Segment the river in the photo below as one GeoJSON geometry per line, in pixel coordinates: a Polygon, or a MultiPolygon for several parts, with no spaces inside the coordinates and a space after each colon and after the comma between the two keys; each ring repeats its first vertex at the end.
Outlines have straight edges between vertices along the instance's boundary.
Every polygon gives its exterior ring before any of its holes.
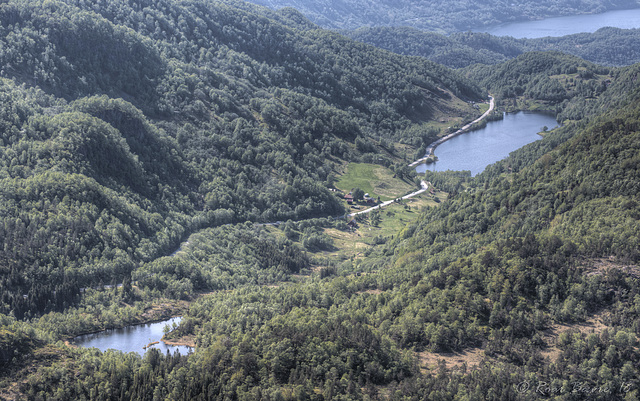
{"type": "Polygon", "coordinates": [[[550,130],[558,125],[554,117],[546,113],[522,111],[515,113],[506,113],[503,120],[489,121],[485,128],[480,129],[461,134],[441,144],[435,149],[434,154],[438,157],[438,161],[430,164],[421,164],[416,167],[417,173],[422,173],[427,170],[436,171],[457,170],[455,171],[470,170],[474,176],[484,170],[488,165],[505,158],[513,151],[542,138],[539,133],[546,125],[550,130]]]}
{"type": "Polygon", "coordinates": [[[599,29],[607,26],[627,29],[640,28],[640,9],[634,9],[632,10],[619,10],[606,12],[598,14],[590,14],[550,18],[541,20],[509,23],[503,24],[488,28],[483,28],[472,30],[476,32],[485,32],[497,36],[510,36],[516,38],[537,38],[549,36],[556,37],[585,32],[594,32],[599,29]]]}
{"type": "Polygon", "coordinates": [[[163,330],[166,325],[179,324],[181,317],[176,317],[165,321],[152,323],[128,326],[124,328],[107,330],[101,332],[79,336],[74,338],[73,343],[79,346],[89,348],[94,347],[104,351],[108,349],[115,349],[125,352],[136,352],[142,356],[146,351],[144,347],[153,342],[160,342],[146,349],[154,348],[159,349],[163,354],[169,351],[173,353],[178,352],[186,356],[193,348],[186,346],[169,346],[160,341],[164,333],[163,330]]]}

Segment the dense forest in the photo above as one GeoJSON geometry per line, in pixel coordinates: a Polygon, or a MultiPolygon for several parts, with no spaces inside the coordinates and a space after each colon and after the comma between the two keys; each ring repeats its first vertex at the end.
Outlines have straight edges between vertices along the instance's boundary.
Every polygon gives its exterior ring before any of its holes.
{"type": "Polygon", "coordinates": [[[539,108],[555,113],[559,121],[580,120],[615,106],[619,106],[625,95],[635,89],[639,66],[635,65],[624,68],[613,68],[600,66],[565,54],[554,52],[529,52],[496,66],[489,66],[478,64],[466,68],[462,70],[467,76],[487,87],[496,98],[501,100],[505,110],[516,110],[530,107],[539,108]]]}
{"type": "MultiPolygon", "coordinates": [[[[458,112],[470,118],[478,113],[462,99],[480,99],[486,94],[462,75],[425,60],[394,55],[326,31],[297,29],[306,25],[294,16],[274,20],[254,13],[262,9],[241,2],[243,7],[202,2],[113,2],[98,4],[70,1],[8,1],[0,7],[2,126],[2,153],[0,159],[2,225],[0,311],[21,318],[55,310],[59,311],[76,302],[82,288],[124,279],[141,263],[170,253],[190,233],[201,227],[248,221],[258,222],[340,215],[344,209],[330,188],[335,166],[345,160],[368,160],[390,140],[417,147],[428,141],[428,135],[412,135],[418,125],[442,114],[458,112]]],[[[390,167],[406,156],[388,153],[375,160],[390,167]]]]}
{"type": "Polygon", "coordinates": [[[452,68],[463,68],[477,63],[486,64],[499,64],[526,52],[539,51],[557,51],[574,55],[591,62],[607,66],[624,66],[640,62],[640,50],[637,45],[640,35],[640,29],[622,29],[610,27],[602,28],[593,33],[582,33],[558,37],[550,37],[531,39],[517,39],[510,37],[498,37],[486,33],[472,32],[458,32],[447,36],[440,34],[407,27],[372,27],[340,31],[347,37],[401,54],[422,57],[452,68]]]}
{"type": "MultiPolygon", "coordinates": [[[[243,2],[121,0],[108,2],[12,0],[0,4],[0,383],[0,400],[440,400],[637,399],[640,394],[640,92],[637,88],[638,64],[622,68],[598,65],[560,52],[513,53],[514,58],[497,65],[475,64],[455,71],[423,58],[397,55],[318,28],[293,9],[271,10],[243,2]],[[365,254],[338,260],[330,256],[336,245],[326,232],[358,232],[337,216],[346,213],[342,194],[330,190],[347,162],[375,163],[408,182],[421,181],[405,167],[414,154],[441,133],[433,121],[455,117],[468,122],[480,113],[471,103],[483,100],[490,92],[503,110],[534,108],[554,112],[563,125],[472,178],[465,172],[426,173],[422,178],[448,193],[388,238],[377,238],[365,254]],[[182,314],[181,324],[166,329],[165,339],[196,344],[189,356],[148,350],[145,355],[76,347],[68,343],[75,335],[182,314]]],[[[560,9],[587,3],[558,3],[560,9]]]]}
{"type": "MultiPolygon", "coordinates": [[[[46,338],[54,333],[49,316],[29,325],[6,317],[4,343],[53,365],[39,367],[37,376],[23,376],[19,391],[28,399],[386,399],[537,399],[554,395],[561,399],[635,399],[638,394],[640,287],[638,267],[640,228],[638,157],[640,146],[638,92],[619,106],[585,123],[570,123],[529,148],[524,148],[467,183],[466,189],[426,213],[358,265],[340,267],[337,274],[272,287],[267,276],[279,271],[286,275],[308,266],[304,256],[297,261],[283,257],[289,244],[271,239],[259,227],[225,227],[203,232],[176,255],[177,259],[159,259],[139,270],[148,291],[167,291],[172,283],[202,286],[213,277],[231,277],[219,271],[209,278],[199,270],[205,260],[223,271],[233,270],[243,285],[234,289],[218,281],[226,290],[192,301],[182,323],[169,337],[194,337],[198,350],[191,356],[164,356],[152,350],[146,356],[70,348],[46,338]],[[482,360],[449,366],[444,361],[428,368],[421,362],[430,356],[479,349],[483,350],[482,360]],[[591,324],[594,313],[601,317],[604,328],[591,324]],[[555,144],[538,158],[536,148],[548,148],[555,144]],[[48,341],[48,348],[37,348],[48,341]]],[[[317,221],[307,226],[285,226],[281,230],[298,232],[332,223],[317,221]]],[[[110,294],[112,303],[127,295],[124,290],[110,294]]],[[[170,290],[164,294],[172,298],[182,298],[183,292],[170,290]]],[[[65,319],[81,319],[81,314],[68,314],[65,319]]]]}
{"type": "Polygon", "coordinates": [[[300,11],[315,23],[326,28],[339,29],[355,29],[368,26],[410,26],[419,29],[443,33],[450,33],[509,22],[531,20],[555,16],[605,12],[609,10],[638,8],[638,3],[634,0],[562,0],[558,1],[544,0],[540,1],[520,0],[481,2],[466,0],[456,0],[444,2],[428,2],[416,0],[374,2],[361,0],[315,0],[311,1],[279,0],[251,0],[255,3],[277,9],[292,7],[300,11]]]}

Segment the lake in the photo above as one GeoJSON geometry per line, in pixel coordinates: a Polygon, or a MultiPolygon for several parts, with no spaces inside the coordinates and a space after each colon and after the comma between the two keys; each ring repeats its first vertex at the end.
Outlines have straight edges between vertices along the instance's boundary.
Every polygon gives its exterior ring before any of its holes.
{"type": "Polygon", "coordinates": [[[150,342],[160,341],[159,343],[152,346],[146,349],[157,348],[164,354],[169,350],[171,353],[178,352],[185,355],[194,349],[187,346],[168,346],[159,340],[163,337],[163,329],[166,325],[179,324],[181,317],[176,317],[165,321],[153,323],[134,325],[119,329],[106,330],[101,332],[79,336],[74,338],[73,343],[78,346],[89,348],[94,347],[104,351],[108,349],[114,349],[126,352],[136,352],[142,356],[146,351],[143,347],[147,346],[150,342]]]}
{"type": "Polygon", "coordinates": [[[626,29],[640,28],[640,9],[635,9],[631,10],[619,10],[596,14],[549,18],[535,21],[518,22],[502,24],[494,27],[477,29],[475,32],[485,32],[497,36],[511,36],[515,38],[537,38],[549,36],[556,37],[585,32],[594,32],[600,28],[608,26],[626,29]]]}
{"type": "Polygon", "coordinates": [[[457,136],[441,144],[435,149],[434,154],[438,157],[438,161],[430,164],[422,164],[416,167],[417,173],[422,173],[427,170],[436,171],[457,170],[455,171],[470,170],[474,176],[484,170],[488,165],[505,158],[513,151],[542,138],[538,133],[546,126],[551,129],[559,125],[551,114],[536,112],[522,111],[515,113],[506,113],[503,120],[492,121],[488,122],[485,128],[467,132],[457,136]]]}

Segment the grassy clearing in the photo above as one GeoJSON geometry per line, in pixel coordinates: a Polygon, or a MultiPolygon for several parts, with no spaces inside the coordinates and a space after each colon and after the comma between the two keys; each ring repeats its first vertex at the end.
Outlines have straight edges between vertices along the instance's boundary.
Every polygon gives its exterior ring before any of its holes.
{"type": "MultiPolygon", "coordinates": [[[[312,258],[312,265],[309,270],[293,276],[294,281],[303,281],[319,273],[323,267],[332,266],[339,266],[342,262],[350,260],[357,263],[369,255],[375,247],[381,246],[388,241],[392,239],[409,224],[417,220],[425,208],[438,206],[440,202],[447,199],[448,193],[436,190],[435,194],[423,193],[410,199],[388,205],[378,212],[380,217],[379,222],[374,224],[371,214],[365,214],[359,219],[357,229],[342,230],[335,228],[324,228],[322,232],[333,239],[333,248],[329,250],[313,252],[309,253],[312,258]]],[[[283,227],[265,226],[264,229],[275,235],[284,236],[283,227]]],[[[293,241],[302,248],[301,238],[293,241]]]]}
{"type": "MultiPolygon", "coordinates": [[[[368,250],[390,239],[396,235],[408,224],[416,220],[424,208],[438,205],[431,195],[425,193],[405,201],[401,204],[391,204],[379,211],[381,220],[377,225],[373,225],[369,214],[365,214],[363,220],[359,221],[357,229],[344,231],[333,228],[326,228],[322,231],[332,238],[334,248],[329,251],[319,251],[310,253],[317,261],[330,260],[337,263],[350,259],[360,259],[365,257],[368,250]]],[[[281,228],[273,226],[266,226],[263,228],[275,235],[284,235],[281,228]]],[[[434,195],[446,200],[446,193],[438,192],[434,195]]],[[[317,264],[311,268],[312,273],[318,271],[322,266],[317,264]]],[[[293,241],[301,247],[302,243],[298,241],[293,241]]]]}
{"type": "Polygon", "coordinates": [[[447,368],[448,369],[460,369],[464,364],[468,368],[476,368],[486,358],[483,349],[477,348],[472,348],[456,352],[436,353],[426,352],[420,352],[416,353],[417,357],[421,364],[421,368],[424,373],[431,371],[437,370],[440,363],[442,360],[447,368]]]}
{"type": "MultiPolygon", "coordinates": [[[[369,213],[364,215],[364,220],[359,221],[357,230],[351,231],[342,231],[335,229],[325,229],[325,233],[333,239],[335,250],[322,252],[315,255],[339,261],[353,258],[357,259],[364,258],[369,249],[379,245],[378,241],[387,241],[396,235],[408,224],[416,220],[424,208],[438,205],[430,195],[425,193],[405,201],[401,204],[391,204],[380,211],[380,222],[374,226],[369,213]]],[[[436,192],[435,196],[446,200],[446,193],[436,192]]]]}
{"type": "Polygon", "coordinates": [[[610,328],[610,327],[604,324],[605,318],[611,313],[606,310],[602,310],[589,318],[584,322],[571,324],[557,323],[552,324],[551,327],[543,331],[542,339],[545,343],[546,347],[541,353],[543,358],[549,358],[552,362],[557,362],[562,352],[558,345],[559,336],[563,333],[570,331],[575,332],[579,332],[585,335],[594,334],[600,335],[604,331],[610,328]]]}
{"type": "Polygon", "coordinates": [[[483,114],[489,109],[490,105],[485,103],[478,103],[479,109],[482,114],[483,114]]]}
{"type": "Polygon", "coordinates": [[[375,198],[380,197],[382,201],[394,199],[407,193],[414,189],[414,185],[394,177],[394,173],[385,167],[373,164],[363,163],[350,163],[346,168],[346,172],[339,179],[336,183],[336,187],[346,193],[357,187],[361,189],[366,193],[375,198]]]}

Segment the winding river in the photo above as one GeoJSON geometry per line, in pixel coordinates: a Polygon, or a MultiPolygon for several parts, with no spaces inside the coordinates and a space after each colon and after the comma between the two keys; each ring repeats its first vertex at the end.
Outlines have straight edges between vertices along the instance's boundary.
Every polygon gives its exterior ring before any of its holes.
{"type": "Polygon", "coordinates": [[[439,161],[429,164],[421,164],[416,167],[417,173],[422,173],[427,170],[436,171],[456,170],[457,171],[470,170],[474,176],[484,170],[488,165],[505,158],[513,151],[542,138],[539,134],[545,125],[549,130],[559,125],[553,116],[546,113],[538,112],[521,111],[516,113],[506,113],[502,120],[488,122],[486,127],[461,134],[450,139],[437,146],[434,152],[439,161]]]}

